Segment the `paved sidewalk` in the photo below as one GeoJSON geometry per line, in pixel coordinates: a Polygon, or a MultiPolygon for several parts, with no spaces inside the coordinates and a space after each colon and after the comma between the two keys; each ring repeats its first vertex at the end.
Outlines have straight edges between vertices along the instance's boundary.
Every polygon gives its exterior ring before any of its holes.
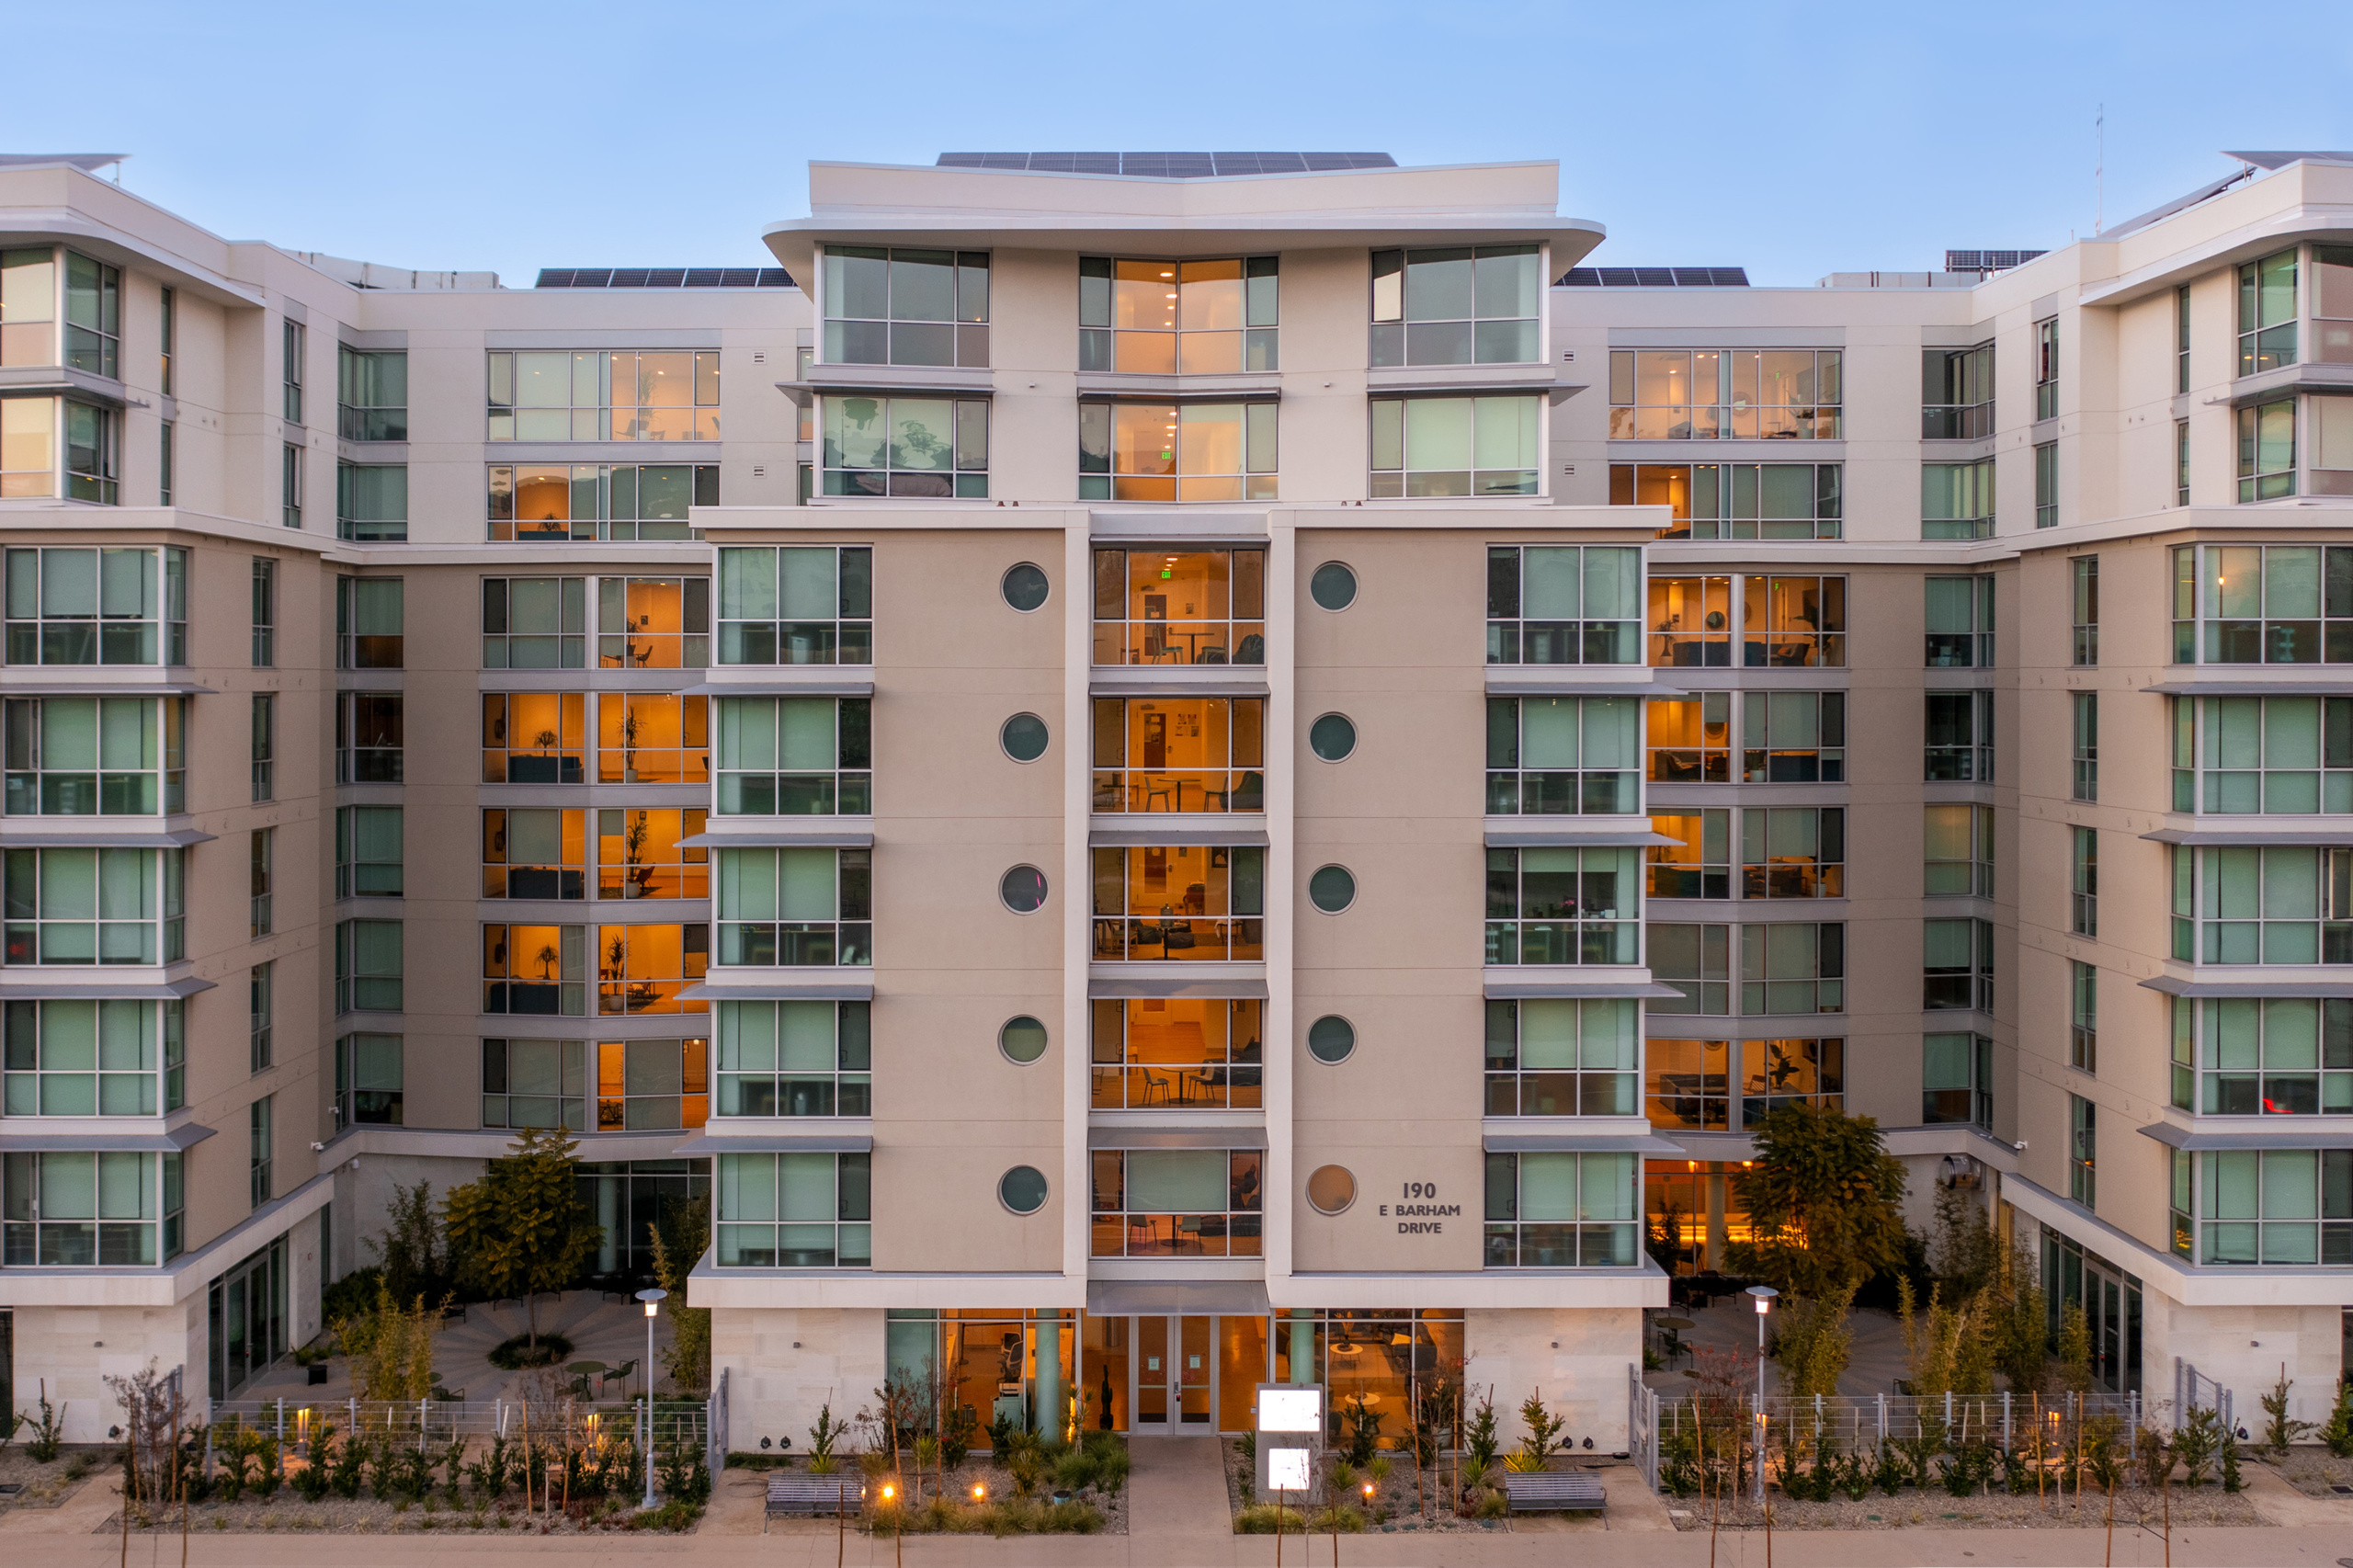
{"type": "Polygon", "coordinates": [[[1131,1540],[1148,1538],[1167,1541],[1194,1537],[1232,1537],[1231,1514],[1222,1466],[1222,1439],[1211,1436],[1131,1437],[1129,1447],[1133,1465],[1128,1483],[1131,1540]]]}

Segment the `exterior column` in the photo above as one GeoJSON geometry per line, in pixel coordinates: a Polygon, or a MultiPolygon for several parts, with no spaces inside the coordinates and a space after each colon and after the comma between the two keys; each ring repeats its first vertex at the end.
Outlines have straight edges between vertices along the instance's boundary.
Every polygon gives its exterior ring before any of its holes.
{"type": "Polygon", "coordinates": [[[1705,1178],[1706,1200],[1706,1246],[1705,1267],[1721,1272],[1723,1267],[1727,1240],[1725,1210],[1727,1177],[1720,1168],[1708,1174],[1705,1178]]]}
{"type": "Polygon", "coordinates": [[[1036,1371],[1034,1382],[1034,1428],[1046,1441],[1056,1441],[1061,1435],[1062,1396],[1060,1376],[1062,1326],[1058,1309],[1040,1309],[1036,1317],[1036,1371]]]}
{"type": "Polygon", "coordinates": [[[1290,1315],[1290,1381],[1294,1385],[1305,1386],[1314,1383],[1313,1365],[1314,1314],[1308,1309],[1292,1309],[1290,1315]]]}

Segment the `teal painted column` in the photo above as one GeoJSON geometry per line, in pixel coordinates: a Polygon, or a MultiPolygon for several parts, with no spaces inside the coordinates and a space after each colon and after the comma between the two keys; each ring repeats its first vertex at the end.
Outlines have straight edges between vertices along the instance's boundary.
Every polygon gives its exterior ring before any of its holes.
{"type": "Polygon", "coordinates": [[[1290,1315],[1290,1383],[1305,1387],[1314,1383],[1314,1314],[1309,1309],[1292,1309],[1290,1315]]]}
{"type": "Polygon", "coordinates": [[[1034,1428],[1046,1441],[1058,1441],[1062,1436],[1061,1341],[1061,1323],[1058,1310],[1040,1310],[1036,1324],[1036,1370],[1034,1383],[1034,1428]]]}

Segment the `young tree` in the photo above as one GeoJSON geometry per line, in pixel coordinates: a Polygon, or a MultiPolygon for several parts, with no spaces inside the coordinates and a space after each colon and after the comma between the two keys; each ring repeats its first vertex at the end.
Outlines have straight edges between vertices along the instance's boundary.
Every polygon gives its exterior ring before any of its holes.
{"type": "Polygon", "coordinates": [[[660,1221],[649,1227],[654,1269],[660,1286],[669,1292],[673,1335],[673,1346],[660,1353],[665,1368],[679,1392],[706,1391],[710,1385],[711,1327],[710,1309],[687,1306],[688,1276],[707,1247],[711,1201],[706,1198],[664,1203],[660,1221]]]}
{"type": "Polygon", "coordinates": [[[1741,1181],[1755,1239],[1728,1249],[1735,1268],[1770,1280],[1785,1290],[1815,1299],[1859,1285],[1880,1270],[1903,1259],[1905,1233],[1899,1208],[1906,1182],[1902,1165],[1886,1152],[1875,1119],[1791,1104],[1768,1111],[1755,1137],[1756,1159],[1741,1181]]]}
{"type": "Polygon", "coordinates": [[[509,1153],[488,1162],[481,1180],[452,1188],[448,1195],[446,1230],[450,1250],[462,1260],[464,1282],[494,1297],[519,1296],[526,1301],[528,1345],[536,1350],[536,1293],[563,1288],[575,1278],[602,1238],[602,1228],[593,1221],[576,1187],[576,1143],[562,1131],[527,1130],[517,1135],[509,1153]]]}
{"type": "Polygon", "coordinates": [[[430,1182],[421,1180],[412,1188],[394,1183],[388,1226],[380,1237],[365,1239],[364,1244],[377,1256],[391,1299],[404,1305],[421,1296],[437,1301],[447,1292],[452,1275],[449,1249],[432,1200],[430,1182]]]}

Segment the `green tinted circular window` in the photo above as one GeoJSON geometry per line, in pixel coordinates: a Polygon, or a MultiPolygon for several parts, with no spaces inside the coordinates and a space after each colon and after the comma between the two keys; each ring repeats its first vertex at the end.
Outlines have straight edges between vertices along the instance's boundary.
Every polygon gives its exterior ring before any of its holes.
{"type": "Polygon", "coordinates": [[[1043,571],[1033,563],[1021,562],[1009,569],[1002,579],[1001,590],[1006,602],[1017,611],[1028,613],[1040,608],[1049,597],[1049,582],[1043,571]]]}
{"type": "Polygon", "coordinates": [[[1336,1015],[1328,1015],[1315,1020],[1308,1031],[1307,1042],[1312,1057],[1327,1064],[1336,1064],[1345,1061],[1352,1054],[1356,1041],[1355,1030],[1349,1021],[1336,1015]]]}
{"type": "Polygon", "coordinates": [[[1020,1065],[1037,1062],[1046,1051],[1048,1040],[1047,1030],[1040,1021],[1029,1016],[1017,1016],[1006,1021],[1001,1028],[999,1040],[1001,1052],[1009,1060],[1020,1065]]]}
{"type": "Polygon", "coordinates": [[[1337,914],[1351,905],[1356,893],[1356,884],[1352,874],[1347,868],[1328,864],[1312,874],[1309,884],[1310,900],[1321,912],[1337,914]]]}
{"type": "Polygon", "coordinates": [[[1017,1165],[1009,1169],[1001,1176],[997,1190],[1001,1202],[1012,1212],[1021,1215],[1033,1214],[1042,1207],[1048,1197],[1048,1183],[1042,1173],[1029,1165],[1017,1165]]]}
{"type": "Polygon", "coordinates": [[[1343,563],[1333,562],[1319,566],[1311,576],[1311,597],[1316,605],[1328,611],[1338,611],[1349,607],[1357,595],[1358,584],[1353,571],[1343,563]]]}
{"type": "Polygon", "coordinates": [[[1311,726],[1309,737],[1312,750],[1321,759],[1329,762],[1343,760],[1354,751],[1358,735],[1351,720],[1339,713],[1326,713],[1316,719],[1311,726]]]}
{"type": "Polygon", "coordinates": [[[1019,713],[1009,718],[1001,728],[1001,744],[1007,755],[1016,761],[1025,763],[1035,761],[1043,755],[1049,744],[1050,734],[1045,722],[1034,713],[1019,713]]]}

